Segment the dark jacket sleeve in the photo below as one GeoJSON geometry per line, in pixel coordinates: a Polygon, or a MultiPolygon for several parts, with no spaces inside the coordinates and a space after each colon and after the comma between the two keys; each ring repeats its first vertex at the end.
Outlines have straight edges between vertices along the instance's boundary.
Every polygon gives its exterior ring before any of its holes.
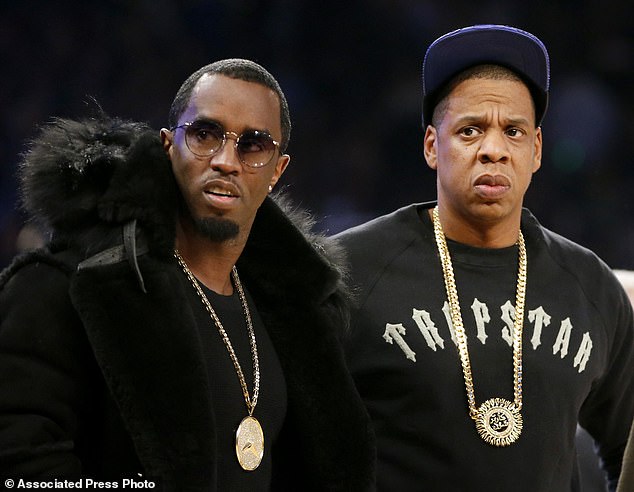
{"type": "Polygon", "coordinates": [[[634,422],[631,428],[628,442],[623,459],[621,473],[618,484],[617,492],[625,492],[634,490],[634,422]]]}
{"type": "Polygon", "coordinates": [[[82,473],[77,450],[83,445],[74,438],[78,433],[81,414],[93,398],[85,389],[91,387],[86,383],[95,376],[96,367],[90,356],[90,349],[79,320],[72,307],[68,294],[68,278],[64,272],[44,263],[34,263],[19,270],[9,279],[0,292],[0,477],[29,478],[75,477],[82,473]]]}
{"type": "MultiPolygon", "coordinates": [[[[608,479],[608,490],[615,491],[621,469],[621,464],[634,409],[634,313],[628,297],[618,282],[609,275],[605,275],[605,285],[601,284],[601,291],[611,302],[603,302],[602,305],[611,307],[605,311],[609,317],[606,326],[611,326],[612,338],[607,357],[608,362],[606,371],[600,380],[595,383],[589,396],[581,409],[579,422],[595,440],[595,445],[608,479]]],[[[600,301],[600,294],[595,295],[600,301]]],[[[595,278],[599,281],[598,274],[595,278]]]]}

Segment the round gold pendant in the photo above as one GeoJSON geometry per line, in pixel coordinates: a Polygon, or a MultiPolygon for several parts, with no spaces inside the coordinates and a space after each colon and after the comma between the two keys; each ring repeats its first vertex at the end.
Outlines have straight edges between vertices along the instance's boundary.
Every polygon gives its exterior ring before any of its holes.
{"type": "Polygon", "coordinates": [[[239,464],[245,471],[253,471],[259,466],[264,454],[264,437],[262,428],[258,420],[251,416],[247,416],[241,422],[236,432],[236,453],[239,464]]]}
{"type": "Polygon", "coordinates": [[[521,433],[523,425],[522,416],[513,403],[507,400],[500,398],[494,398],[488,400],[482,404],[478,411],[475,421],[477,430],[483,440],[492,445],[500,447],[507,446],[515,442],[519,437],[521,433]]]}

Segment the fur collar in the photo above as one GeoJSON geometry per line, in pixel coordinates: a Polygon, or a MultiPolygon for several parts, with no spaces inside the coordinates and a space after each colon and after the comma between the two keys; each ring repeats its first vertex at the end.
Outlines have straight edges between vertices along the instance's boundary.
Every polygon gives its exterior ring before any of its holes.
{"type": "Polygon", "coordinates": [[[147,235],[154,253],[160,255],[171,251],[174,235],[177,190],[168,159],[162,148],[158,133],[145,124],[120,120],[103,115],[97,118],[79,121],[57,119],[42,128],[38,137],[32,141],[20,167],[21,195],[24,208],[39,224],[52,233],[53,244],[56,248],[77,247],[83,256],[89,256],[117,241],[120,231],[119,226],[135,218],[147,235]]]}

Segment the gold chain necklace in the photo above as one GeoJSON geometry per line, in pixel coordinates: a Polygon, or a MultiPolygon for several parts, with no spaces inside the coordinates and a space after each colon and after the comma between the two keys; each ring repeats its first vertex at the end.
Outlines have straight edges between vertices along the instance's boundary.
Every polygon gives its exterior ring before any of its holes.
{"type": "Polygon", "coordinates": [[[470,417],[475,421],[477,430],[481,437],[489,444],[497,446],[508,446],[518,439],[522,431],[523,421],[520,411],[522,407],[522,338],[527,272],[527,258],[525,244],[521,229],[518,236],[519,256],[519,263],[516,293],[515,316],[513,331],[514,402],[499,398],[493,398],[486,401],[478,408],[476,408],[473,380],[465,330],[463,324],[450,254],[439,217],[438,206],[433,209],[433,222],[436,242],[442,266],[452,322],[459,350],[467,395],[470,417]]]}
{"type": "Polygon", "coordinates": [[[256,340],[248,304],[235,265],[232,269],[232,277],[240,298],[246,321],[250,344],[253,366],[254,387],[252,397],[250,396],[244,375],[230,340],[218,316],[203,291],[198,282],[177,250],[175,250],[174,255],[182,269],[192,284],[217,328],[228,351],[240,383],[249,415],[241,421],[236,432],[236,454],[239,463],[244,470],[251,471],[258,467],[263,457],[264,451],[264,439],[262,427],[258,421],[253,415],[258,400],[260,379],[259,361],[256,340]]]}

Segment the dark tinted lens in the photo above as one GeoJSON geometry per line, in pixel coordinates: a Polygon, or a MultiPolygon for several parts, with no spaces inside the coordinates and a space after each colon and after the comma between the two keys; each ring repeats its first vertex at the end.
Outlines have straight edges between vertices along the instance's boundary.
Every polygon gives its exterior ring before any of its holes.
{"type": "Polygon", "coordinates": [[[224,129],[219,125],[214,123],[208,122],[197,121],[188,126],[186,132],[186,141],[188,146],[193,153],[199,155],[204,156],[213,154],[221,147],[224,136],[224,129]]]}
{"type": "Polygon", "coordinates": [[[271,136],[264,132],[256,131],[248,131],[241,135],[238,144],[238,151],[244,162],[249,166],[258,167],[267,164],[272,158],[275,151],[275,144],[271,136]]]}

